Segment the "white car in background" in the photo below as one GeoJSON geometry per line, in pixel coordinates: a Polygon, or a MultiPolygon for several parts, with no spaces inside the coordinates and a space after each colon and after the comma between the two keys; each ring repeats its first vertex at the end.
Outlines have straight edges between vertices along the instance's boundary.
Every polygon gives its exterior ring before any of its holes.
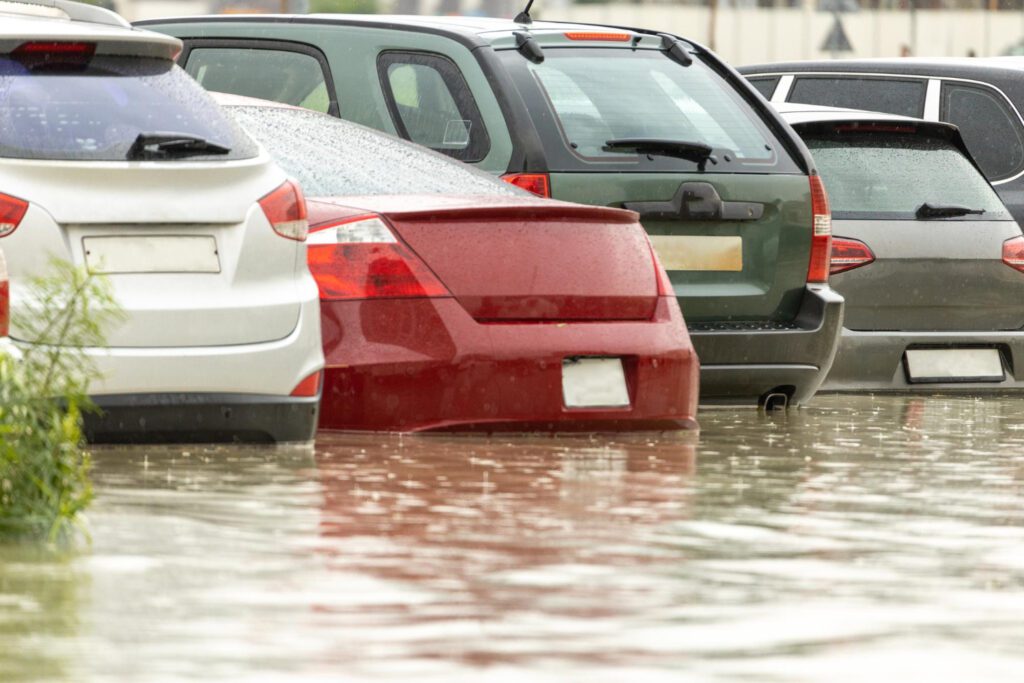
{"type": "MultiPolygon", "coordinates": [[[[0,1],[0,247],[7,255],[13,306],[29,297],[27,278],[47,272],[51,258],[65,259],[107,277],[128,318],[107,334],[107,347],[87,350],[103,374],[89,392],[104,414],[86,418],[85,431],[91,441],[305,441],[315,433],[323,363],[317,287],[306,266],[306,212],[301,191],[173,60],[182,45],[177,39],[133,28],[112,12],[66,0],[0,1]]],[[[14,326],[9,333],[16,344],[34,343],[14,326]]]]}

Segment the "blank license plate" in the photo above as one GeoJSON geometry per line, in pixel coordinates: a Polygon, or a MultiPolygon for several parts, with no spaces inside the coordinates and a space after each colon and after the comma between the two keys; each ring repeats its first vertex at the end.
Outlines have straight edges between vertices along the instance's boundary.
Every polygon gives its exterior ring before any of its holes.
{"type": "Polygon", "coordinates": [[[915,349],[906,351],[905,358],[908,380],[913,383],[962,382],[999,382],[1004,380],[1005,376],[1000,354],[997,349],[985,348],[976,349],[915,349]]]}
{"type": "Polygon", "coordinates": [[[91,273],[220,273],[219,257],[215,238],[211,236],[107,236],[82,238],[86,264],[91,273]]]}
{"type": "Polygon", "coordinates": [[[742,238],[738,236],[687,236],[651,235],[650,240],[658,255],[659,260],[664,268],[669,271],[713,271],[738,272],[743,270],[742,238]]]}
{"type": "Polygon", "coordinates": [[[620,358],[579,358],[562,360],[562,380],[564,403],[568,408],[597,407],[622,407],[630,405],[622,362],[620,358]]]}

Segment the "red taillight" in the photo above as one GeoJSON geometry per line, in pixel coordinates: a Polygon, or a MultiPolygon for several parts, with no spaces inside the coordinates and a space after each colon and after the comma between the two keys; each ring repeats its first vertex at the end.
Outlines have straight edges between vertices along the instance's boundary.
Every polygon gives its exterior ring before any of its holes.
{"type": "Polygon", "coordinates": [[[601,41],[626,42],[632,39],[632,34],[626,33],[590,32],[567,32],[563,34],[568,40],[583,41],[601,41]]]}
{"type": "Polygon", "coordinates": [[[0,238],[4,237],[12,233],[19,225],[24,216],[27,211],[29,204],[21,199],[2,194],[0,194],[0,238]]]}
{"type": "Polygon", "coordinates": [[[820,176],[812,175],[810,179],[810,185],[812,212],[812,244],[807,276],[807,283],[827,283],[830,269],[831,235],[831,217],[827,195],[820,176]]]}
{"type": "Polygon", "coordinates": [[[298,241],[305,241],[308,233],[307,207],[300,187],[292,181],[285,181],[282,185],[259,200],[259,205],[273,228],[278,234],[286,238],[298,241]]]}
{"type": "Polygon", "coordinates": [[[1002,261],[1007,265],[1019,271],[1024,272],[1024,236],[1018,236],[1004,241],[1002,249],[1002,261]]]}
{"type": "Polygon", "coordinates": [[[839,237],[832,238],[830,266],[830,276],[839,273],[870,264],[875,260],[874,254],[866,244],[857,240],[839,237]]]}
{"type": "Polygon", "coordinates": [[[399,298],[448,296],[447,289],[426,265],[406,246],[399,241],[381,217],[376,215],[363,215],[314,229],[310,234],[308,253],[309,267],[318,284],[321,300],[350,300],[376,298],[399,298]]]}
{"type": "Polygon", "coordinates": [[[2,252],[0,252],[0,337],[4,337],[8,335],[9,331],[10,315],[9,288],[9,282],[6,267],[6,263],[2,252]]]}
{"type": "Polygon", "coordinates": [[[293,397],[314,397],[319,394],[322,377],[322,371],[318,371],[304,378],[293,390],[290,395],[293,397]]]}
{"type": "Polygon", "coordinates": [[[502,180],[541,197],[547,198],[551,198],[549,178],[547,174],[534,174],[521,173],[517,174],[509,174],[502,176],[502,180]]]}
{"type": "Polygon", "coordinates": [[[50,66],[87,66],[96,52],[96,44],[87,42],[51,41],[32,41],[23,43],[11,52],[11,58],[29,69],[50,66]]]}

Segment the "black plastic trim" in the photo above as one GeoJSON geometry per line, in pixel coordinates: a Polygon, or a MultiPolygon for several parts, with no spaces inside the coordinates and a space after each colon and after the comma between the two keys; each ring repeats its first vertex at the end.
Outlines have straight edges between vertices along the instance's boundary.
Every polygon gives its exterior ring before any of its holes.
{"type": "Polygon", "coordinates": [[[117,444],[138,443],[257,443],[304,442],[314,438],[319,414],[320,396],[312,397],[217,393],[150,393],[93,396],[92,399],[101,412],[83,415],[84,431],[88,442],[117,444]]]}

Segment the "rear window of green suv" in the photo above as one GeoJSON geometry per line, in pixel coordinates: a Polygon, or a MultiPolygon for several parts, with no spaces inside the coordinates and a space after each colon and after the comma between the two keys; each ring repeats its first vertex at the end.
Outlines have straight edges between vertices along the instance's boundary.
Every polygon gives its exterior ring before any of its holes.
{"type": "Polygon", "coordinates": [[[567,155],[552,154],[550,145],[547,149],[552,170],[599,170],[611,164],[627,166],[639,171],[691,170],[697,163],[683,159],[605,149],[609,141],[636,138],[704,143],[714,149],[715,163],[707,164],[707,172],[762,172],[798,171],[759,116],[727,81],[698,59],[685,67],[658,50],[605,48],[548,48],[544,50],[545,60],[539,64],[530,63],[513,50],[502,54],[512,72],[518,72],[517,82],[528,101],[535,125],[548,140],[560,139],[567,155]]]}
{"type": "Polygon", "coordinates": [[[0,56],[0,157],[47,160],[124,161],[139,134],[179,134],[196,137],[230,150],[225,154],[180,156],[179,160],[228,159],[252,158],[258,154],[258,148],[232,120],[223,113],[209,95],[172,61],[158,59],[97,56],[85,64],[36,68],[9,57],[0,56]]]}
{"type": "Polygon", "coordinates": [[[1009,220],[1010,216],[998,196],[983,175],[956,146],[947,140],[918,133],[878,132],[847,132],[831,130],[802,134],[824,182],[834,218],[914,220],[918,209],[925,203],[935,206],[958,206],[984,211],[981,215],[968,215],[952,220],[1009,220]]]}

